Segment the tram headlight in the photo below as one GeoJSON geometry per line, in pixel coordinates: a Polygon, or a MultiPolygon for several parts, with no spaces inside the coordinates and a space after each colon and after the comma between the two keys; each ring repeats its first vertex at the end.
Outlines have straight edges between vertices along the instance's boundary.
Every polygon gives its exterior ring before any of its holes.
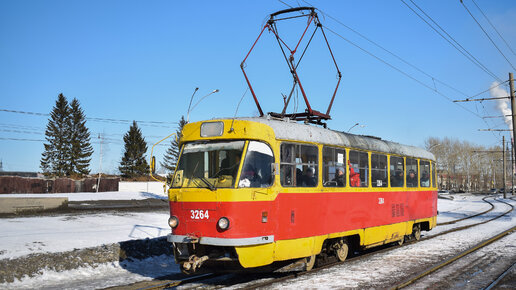
{"type": "Polygon", "coordinates": [[[173,229],[177,227],[179,223],[179,219],[175,216],[171,216],[168,220],[168,222],[169,226],[173,229]]]}
{"type": "Polygon", "coordinates": [[[229,228],[230,224],[229,219],[225,217],[221,217],[218,221],[217,225],[219,229],[223,230],[227,230],[229,228]]]}

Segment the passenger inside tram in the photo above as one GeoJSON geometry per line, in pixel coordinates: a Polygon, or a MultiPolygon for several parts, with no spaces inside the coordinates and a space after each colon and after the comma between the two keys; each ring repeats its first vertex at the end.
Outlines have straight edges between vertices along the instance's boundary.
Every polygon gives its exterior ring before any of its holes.
{"type": "Polygon", "coordinates": [[[344,169],[340,167],[336,170],[334,181],[336,182],[337,186],[344,186],[344,177],[345,177],[344,173],[344,169]]]}
{"type": "Polygon", "coordinates": [[[417,187],[417,177],[415,171],[411,169],[410,171],[409,169],[409,174],[407,176],[407,187],[417,187]]]}

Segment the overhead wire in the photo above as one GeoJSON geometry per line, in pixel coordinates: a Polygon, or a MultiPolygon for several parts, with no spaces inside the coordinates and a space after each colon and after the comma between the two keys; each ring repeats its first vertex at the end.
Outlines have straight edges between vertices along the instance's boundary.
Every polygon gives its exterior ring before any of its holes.
{"type": "Polygon", "coordinates": [[[403,3],[415,14],[439,35],[464,56],[471,62],[493,78],[501,82],[501,79],[492,72],[483,64],[466,49],[448,33],[422,9],[416,4],[412,0],[408,0],[443,32],[451,39],[447,38],[432,25],[421,15],[412,7],[403,0],[399,0],[403,3]],[[455,42],[455,44],[451,42],[455,42]]]}
{"type": "MultiPolygon", "coordinates": [[[[319,9],[316,10],[320,11],[324,15],[357,35],[370,43],[391,55],[397,59],[418,71],[437,82],[447,87],[452,90],[465,96],[469,95],[460,90],[443,81],[432,75],[428,73],[423,70],[395,53],[369,38],[355,29],[345,24],[341,21],[325,12],[319,9]]],[[[303,0],[307,5],[313,5],[307,1],[303,0]]]]}
{"type": "Polygon", "coordinates": [[[492,23],[485,13],[483,11],[474,0],[471,0],[484,17],[490,25],[496,32],[506,45],[513,54],[516,55],[516,54],[514,51],[505,39],[498,30],[492,23]]]}
{"type": "MultiPolygon", "coordinates": [[[[448,100],[453,102],[453,99],[438,90],[436,90],[410,74],[397,67],[383,59],[377,56],[371,52],[363,48],[357,44],[346,38],[330,28],[324,24],[324,28],[331,32],[340,38],[352,45],[361,50],[365,53],[376,59],[381,62],[416,82],[430,90],[447,99],[448,100]]],[[[456,103],[454,103],[465,110],[478,117],[481,118],[481,116],[461,105],[456,103]]]]}
{"type": "Polygon", "coordinates": [[[511,63],[507,57],[500,49],[489,35],[487,32],[467,7],[464,2],[464,1],[460,0],[461,3],[468,13],[473,19],[483,32],[489,40],[498,51],[512,68],[514,70],[516,70],[516,69],[512,63],[511,63]]]}
{"type": "MultiPolygon", "coordinates": [[[[133,122],[133,120],[119,119],[107,118],[89,117],[85,117],[86,120],[102,122],[115,123],[124,124],[133,122]]],[[[179,122],[157,121],[150,121],[138,120],[134,120],[139,124],[147,126],[156,127],[163,127],[168,128],[168,126],[160,126],[156,124],[164,124],[177,125],[179,122]]],[[[44,113],[24,111],[18,110],[0,109],[0,112],[4,112],[22,114],[40,116],[44,116],[48,117],[51,114],[44,113]]]]}

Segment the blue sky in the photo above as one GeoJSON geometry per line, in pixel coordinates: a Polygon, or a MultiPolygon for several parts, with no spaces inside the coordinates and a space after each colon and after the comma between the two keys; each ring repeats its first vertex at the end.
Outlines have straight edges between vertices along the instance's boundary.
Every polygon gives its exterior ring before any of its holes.
{"type": "MultiPolygon", "coordinates": [[[[193,103],[216,88],[221,91],[206,98],[190,114],[190,121],[232,116],[247,87],[239,66],[270,13],[288,7],[279,1],[5,1],[0,1],[0,109],[42,113],[50,112],[60,92],[69,99],[78,98],[87,117],[126,120],[156,121],[164,123],[140,123],[149,146],[177,129],[175,123],[187,111],[189,99],[195,87],[200,87],[193,103]]],[[[493,102],[463,104],[471,113],[344,41],[341,36],[397,67],[433,89],[434,81],[358,36],[337,22],[333,18],[352,28],[436,78],[471,96],[490,88],[494,79],[469,61],[432,30],[401,2],[402,1],[313,1],[323,25],[340,36],[325,30],[343,76],[328,125],[332,129],[346,131],[357,122],[366,126],[353,128],[353,133],[379,136],[388,140],[419,146],[430,136],[449,136],[487,146],[500,144],[502,134],[477,131],[486,128],[508,129],[502,119],[486,119],[488,124],[477,116],[500,115],[493,102]]],[[[486,37],[459,1],[415,1],[418,5],[465,48],[499,78],[505,81],[512,68],[486,37]]],[[[0,156],[4,170],[38,171],[44,142],[8,140],[13,139],[41,140],[49,117],[0,111],[0,156]]],[[[247,61],[247,69],[264,111],[280,111],[282,102],[281,93],[289,94],[291,80],[274,38],[266,32],[247,61]]],[[[301,80],[315,109],[325,112],[335,81],[335,71],[318,35],[315,39],[299,69],[301,80]]],[[[99,169],[99,132],[104,136],[102,167],[104,172],[115,173],[122,155],[122,136],[129,128],[130,123],[87,121],[95,151],[91,164],[92,173],[99,169]]],[[[516,48],[516,2],[475,0],[512,48],[516,48]]],[[[464,0],[466,5],[512,63],[516,63],[516,57],[496,34],[470,0],[464,0]]],[[[246,93],[237,116],[252,116],[258,113],[250,94],[246,93]]],[[[292,41],[304,27],[300,21],[279,27],[286,39],[292,41]]],[[[434,87],[451,99],[463,99],[467,97],[436,82],[434,87]]],[[[156,154],[159,161],[166,147],[158,147],[156,154]]],[[[283,0],[290,5],[297,6],[299,2],[283,0]]]]}

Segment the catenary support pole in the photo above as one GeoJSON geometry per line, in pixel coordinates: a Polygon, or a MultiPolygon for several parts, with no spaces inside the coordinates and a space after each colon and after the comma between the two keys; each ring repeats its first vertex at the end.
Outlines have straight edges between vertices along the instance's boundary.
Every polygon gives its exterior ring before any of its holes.
{"type": "MultiPolygon", "coordinates": [[[[516,117],[515,119],[516,113],[515,114],[516,108],[516,104],[514,87],[514,83],[513,74],[509,72],[509,77],[510,97],[511,101],[512,119],[512,127],[513,131],[512,142],[512,152],[511,152],[513,157],[516,156],[516,152],[514,150],[514,142],[516,142],[516,117]]],[[[514,172],[514,160],[511,160],[511,166],[512,166],[514,172]]],[[[513,171],[512,173],[512,180],[514,180],[514,173],[513,171]]],[[[514,183],[511,192],[514,194],[513,192],[514,188],[514,183]]]]}
{"type": "Polygon", "coordinates": [[[514,139],[511,138],[511,195],[514,195],[514,139]]]}
{"type": "Polygon", "coordinates": [[[505,136],[502,136],[503,149],[502,156],[503,175],[503,185],[502,190],[503,188],[503,192],[504,200],[506,197],[506,190],[507,192],[506,183],[506,155],[505,136]]]}

